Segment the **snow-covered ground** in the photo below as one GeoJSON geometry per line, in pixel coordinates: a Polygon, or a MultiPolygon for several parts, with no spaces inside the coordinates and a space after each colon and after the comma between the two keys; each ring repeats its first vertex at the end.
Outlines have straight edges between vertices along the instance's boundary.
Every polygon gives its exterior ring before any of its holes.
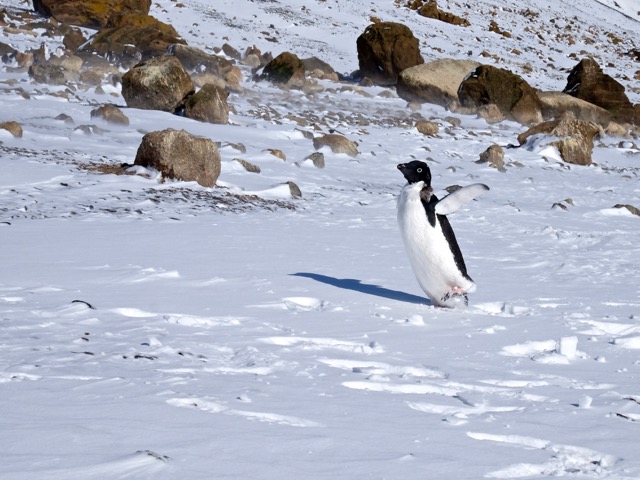
{"type": "MultiPolygon", "coordinates": [[[[234,109],[230,125],[210,125],[160,112],[127,109],[117,87],[104,94],[79,90],[62,97],[63,88],[33,84],[26,75],[0,70],[0,121],[17,120],[25,131],[21,140],[0,129],[0,479],[279,479],[417,479],[542,478],[551,477],[640,479],[640,283],[639,218],[616,204],[640,205],[640,141],[605,136],[594,149],[593,167],[563,164],[552,149],[506,148],[506,173],[475,162],[490,144],[512,145],[524,127],[510,122],[494,125],[427,104],[416,114],[389,89],[322,82],[325,90],[312,97],[245,80],[245,92],[228,98],[234,109]],[[404,182],[395,165],[413,159],[429,160],[437,194],[449,186],[485,182],[492,190],[450,217],[470,273],[479,286],[466,309],[447,310],[430,307],[413,277],[395,222],[395,202],[404,182]],[[132,163],[144,132],[177,127],[222,143],[222,174],[215,190],[175,180],[159,184],[152,171],[129,175],[100,174],[100,166],[132,163]],[[326,169],[303,160],[315,150],[296,117],[311,118],[323,132],[335,129],[360,144],[355,159],[325,151],[326,169]],[[132,124],[118,127],[89,117],[93,107],[111,102],[121,105],[132,124]],[[418,115],[441,124],[439,137],[424,137],[412,127],[418,115]],[[261,166],[259,175],[243,170],[236,157],[261,166]],[[298,184],[304,198],[293,200],[283,182],[298,184]],[[81,125],[98,125],[100,134],[82,134],[81,125]],[[73,124],[55,119],[60,113],[73,117],[73,124]],[[238,199],[247,192],[258,196],[248,203],[238,199]],[[270,148],[286,153],[285,161],[269,153],[270,148]],[[456,128],[445,117],[460,119],[456,128]]],[[[601,2],[524,2],[516,9],[501,1],[439,2],[441,8],[468,15],[473,25],[466,30],[424,19],[392,2],[353,0],[246,2],[240,10],[233,1],[206,2],[157,0],[150,13],[172,24],[194,46],[214,48],[226,42],[240,50],[254,44],[264,51],[317,55],[343,73],[357,69],[356,39],[373,17],[407,23],[421,40],[426,60],[449,56],[476,59],[512,69],[538,88],[561,90],[575,59],[568,54],[587,50],[626,87],[634,104],[640,100],[634,75],[640,64],[617,52],[637,47],[639,1],[616,2],[625,15],[601,2]],[[590,34],[598,41],[567,46],[550,33],[543,42],[535,33],[565,28],[571,20],[576,38],[590,34]],[[489,12],[496,10],[496,22],[519,40],[487,32],[489,12]],[[606,31],[628,40],[622,47],[609,42],[606,31]],[[541,12],[534,22],[520,13],[528,8],[541,12]],[[500,58],[481,58],[483,49],[500,58]]],[[[1,40],[22,49],[32,37],[6,34],[1,40]]],[[[7,0],[8,8],[28,8],[23,1],[7,0]]]]}

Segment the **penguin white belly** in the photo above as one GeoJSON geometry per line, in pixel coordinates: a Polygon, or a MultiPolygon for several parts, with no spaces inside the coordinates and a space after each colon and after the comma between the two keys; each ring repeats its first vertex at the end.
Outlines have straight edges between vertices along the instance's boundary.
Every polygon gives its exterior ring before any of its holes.
{"type": "Polygon", "coordinates": [[[418,182],[404,186],[398,201],[398,221],[403,241],[409,257],[412,268],[420,286],[435,305],[447,305],[448,295],[470,293],[475,290],[475,284],[461,272],[456,264],[453,253],[438,221],[433,227],[429,222],[423,205],[420,198],[420,192],[424,186],[424,182],[418,182]]]}

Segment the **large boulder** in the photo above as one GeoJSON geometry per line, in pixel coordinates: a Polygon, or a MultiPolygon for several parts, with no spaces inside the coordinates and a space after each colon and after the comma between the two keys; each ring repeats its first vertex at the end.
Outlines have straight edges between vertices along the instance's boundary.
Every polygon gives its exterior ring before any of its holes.
{"type": "Polygon", "coordinates": [[[542,113],[544,120],[551,120],[560,118],[565,112],[570,112],[579,120],[596,123],[605,128],[608,126],[611,120],[611,114],[606,110],[594,104],[562,92],[542,91],[538,91],[537,95],[541,102],[542,106],[542,113]]]}
{"type": "Polygon", "coordinates": [[[109,59],[113,62],[129,66],[143,60],[165,54],[170,45],[186,43],[171,25],[164,23],[149,15],[139,14],[113,16],[108,27],[100,30],[82,50],[86,52],[93,53],[109,59]]]}
{"type": "Polygon", "coordinates": [[[526,125],[535,124],[542,122],[542,105],[536,94],[535,89],[519,76],[507,70],[487,65],[481,65],[474,70],[461,84],[458,91],[459,104],[465,108],[477,109],[485,105],[495,104],[507,119],[526,125]]]}
{"type": "Polygon", "coordinates": [[[224,124],[228,123],[228,114],[230,109],[227,100],[228,94],[225,89],[217,85],[211,84],[206,84],[196,93],[188,97],[185,103],[185,117],[204,122],[216,124],[224,124]]]}
{"type": "Polygon", "coordinates": [[[108,26],[113,17],[117,15],[143,14],[148,15],[152,0],[33,0],[33,6],[35,11],[48,17],[53,17],[60,23],[99,29],[108,26]]]}
{"type": "Polygon", "coordinates": [[[291,86],[301,86],[304,82],[306,68],[303,61],[294,54],[287,52],[283,52],[272,60],[264,67],[261,78],[277,84],[291,86]]]}
{"type": "Polygon", "coordinates": [[[396,87],[398,95],[409,102],[431,103],[446,107],[453,101],[457,100],[459,86],[468,75],[480,65],[478,62],[467,60],[440,59],[431,62],[411,67],[400,72],[396,87]]]}
{"type": "Polygon", "coordinates": [[[420,53],[418,40],[407,26],[392,22],[381,22],[368,26],[364,32],[357,38],[357,47],[360,75],[369,78],[378,85],[395,85],[400,72],[407,68],[425,63],[420,53]]]}
{"type": "Polygon", "coordinates": [[[139,63],[122,76],[122,94],[128,106],[134,108],[175,112],[181,108],[187,96],[195,92],[195,88],[193,82],[178,60],[172,56],[161,56],[139,63]]]}
{"type": "Polygon", "coordinates": [[[593,140],[597,135],[601,134],[602,130],[600,126],[594,123],[576,119],[571,113],[567,113],[560,119],[539,124],[520,134],[517,138],[521,146],[530,141],[537,143],[544,142],[557,148],[563,161],[573,164],[582,165],[590,165],[592,161],[593,140]],[[540,138],[546,136],[557,137],[557,140],[553,140],[540,138]]]}
{"type": "Polygon", "coordinates": [[[593,60],[588,58],[580,61],[570,72],[564,92],[575,97],[597,105],[610,112],[612,120],[621,123],[634,123],[634,107],[626,95],[624,86],[608,75],[604,73],[599,65],[593,60]]]}
{"type": "Polygon", "coordinates": [[[135,164],[150,168],[154,168],[161,172],[163,177],[186,181],[194,181],[205,187],[213,187],[220,173],[221,163],[220,154],[216,145],[211,139],[193,136],[184,130],[167,129],[146,134],[143,138],[136,155],[135,164]]]}

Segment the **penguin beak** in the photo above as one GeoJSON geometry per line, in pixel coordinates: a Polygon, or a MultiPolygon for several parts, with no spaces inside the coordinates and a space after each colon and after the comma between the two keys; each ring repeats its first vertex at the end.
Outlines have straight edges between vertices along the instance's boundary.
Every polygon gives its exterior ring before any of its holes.
{"type": "Polygon", "coordinates": [[[397,167],[400,170],[404,170],[406,168],[406,164],[398,164],[397,167]]]}

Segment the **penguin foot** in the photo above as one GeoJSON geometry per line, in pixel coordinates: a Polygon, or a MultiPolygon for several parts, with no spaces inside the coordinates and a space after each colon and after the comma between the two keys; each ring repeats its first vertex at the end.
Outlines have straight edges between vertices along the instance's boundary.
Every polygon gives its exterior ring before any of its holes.
{"type": "Polygon", "coordinates": [[[442,304],[448,307],[455,307],[463,305],[468,307],[468,297],[466,293],[457,287],[443,296],[441,300],[442,304]]]}

